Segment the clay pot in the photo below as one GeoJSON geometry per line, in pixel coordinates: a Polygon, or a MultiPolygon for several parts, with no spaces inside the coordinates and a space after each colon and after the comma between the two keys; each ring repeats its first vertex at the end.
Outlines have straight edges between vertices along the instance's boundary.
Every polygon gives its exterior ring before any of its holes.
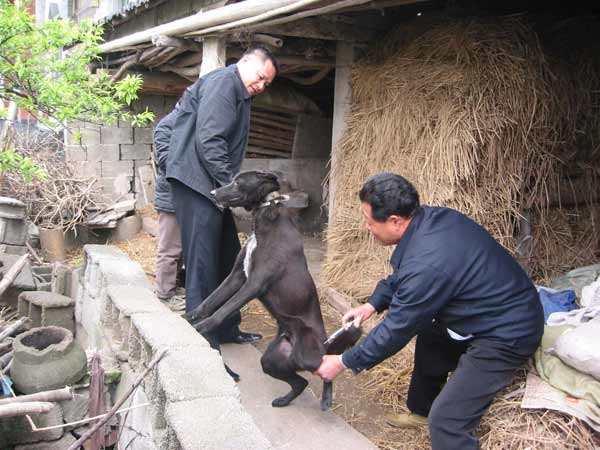
{"type": "Polygon", "coordinates": [[[87,372],[87,360],[86,355],[80,344],[75,341],[71,332],[64,328],[53,326],[35,328],[16,337],[13,343],[14,355],[10,373],[17,390],[25,394],[37,393],[42,391],[61,388],[79,381],[87,372]]]}

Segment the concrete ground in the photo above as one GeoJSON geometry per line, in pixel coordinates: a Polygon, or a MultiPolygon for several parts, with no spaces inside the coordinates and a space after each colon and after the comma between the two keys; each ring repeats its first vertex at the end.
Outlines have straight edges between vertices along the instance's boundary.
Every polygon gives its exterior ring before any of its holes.
{"type": "MultiPolygon", "coordinates": [[[[242,404],[253,418],[258,427],[270,441],[275,449],[298,450],[322,450],[326,448],[341,448],[349,450],[373,450],[378,448],[364,436],[349,425],[340,417],[331,411],[325,412],[320,410],[319,400],[309,388],[286,408],[272,408],[271,401],[275,398],[285,394],[290,390],[288,385],[263,373],[260,363],[261,353],[257,348],[251,345],[239,345],[229,344],[222,347],[223,358],[242,377],[238,385],[240,390],[242,404]]],[[[320,239],[308,237],[305,241],[305,252],[311,273],[318,283],[324,252],[323,244],[320,239]]],[[[309,374],[302,375],[311,378],[309,374]]]]}

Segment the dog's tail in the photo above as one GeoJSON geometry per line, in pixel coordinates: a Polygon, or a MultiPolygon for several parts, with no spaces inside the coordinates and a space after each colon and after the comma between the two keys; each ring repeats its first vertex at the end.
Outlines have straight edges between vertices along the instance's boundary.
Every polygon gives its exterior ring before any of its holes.
{"type": "Polygon", "coordinates": [[[343,352],[354,345],[360,338],[362,334],[362,329],[352,324],[327,342],[325,345],[325,353],[333,355],[344,353],[343,352]]]}

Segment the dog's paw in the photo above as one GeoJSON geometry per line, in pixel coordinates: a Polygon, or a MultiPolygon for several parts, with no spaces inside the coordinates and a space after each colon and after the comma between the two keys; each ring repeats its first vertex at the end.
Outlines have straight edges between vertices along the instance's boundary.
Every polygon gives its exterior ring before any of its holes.
{"type": "Polygon", "coordinates": [[[280,397],[279,397],[273,400],[272,402],[272,406],[275,407],[284,407],[289,405],[291,401],[291,400],[288,395],[280,397]]]}
{"type": "Polygon", "coordinates": [[[328,411],[332,406],[332,398],[330,397],[326,397],[328,398],[323,398],[320,403],[321,410],[324,411],[328,411]]]}
{"type": "Polygon", "coordinates": [[[196,330],[202,334],[207,333],[211,331],[215,328],[216,328],[216,323],[211,318],[207,318],[207,319],[200,320],[200,321],[194,324],[193,325],[196,330]]]}

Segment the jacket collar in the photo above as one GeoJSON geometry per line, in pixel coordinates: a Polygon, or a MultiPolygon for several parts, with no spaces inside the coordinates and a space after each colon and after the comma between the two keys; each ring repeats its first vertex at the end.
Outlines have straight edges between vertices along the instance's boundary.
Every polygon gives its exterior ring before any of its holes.
{"type": "Polygon", "coordinates": [[[236,75],[238,94],[241,95],[244,100],[247,100],[251,98],[251,96],[244,85],[242,80],[236,63],[228,67],[233,67],[233,69],[232,69],[236,75]]]}
{"type": "Polygon", "coordinates": [[[407,248],[415,232],[419,227],[423,219],[424,213],[423,209],[420,205],[414,213],[411,221],[405,233],[397,244],[395,249],[390,259],[390,262],[393,268],[395,269],[399,267],[401,263],[407,248]]]}

